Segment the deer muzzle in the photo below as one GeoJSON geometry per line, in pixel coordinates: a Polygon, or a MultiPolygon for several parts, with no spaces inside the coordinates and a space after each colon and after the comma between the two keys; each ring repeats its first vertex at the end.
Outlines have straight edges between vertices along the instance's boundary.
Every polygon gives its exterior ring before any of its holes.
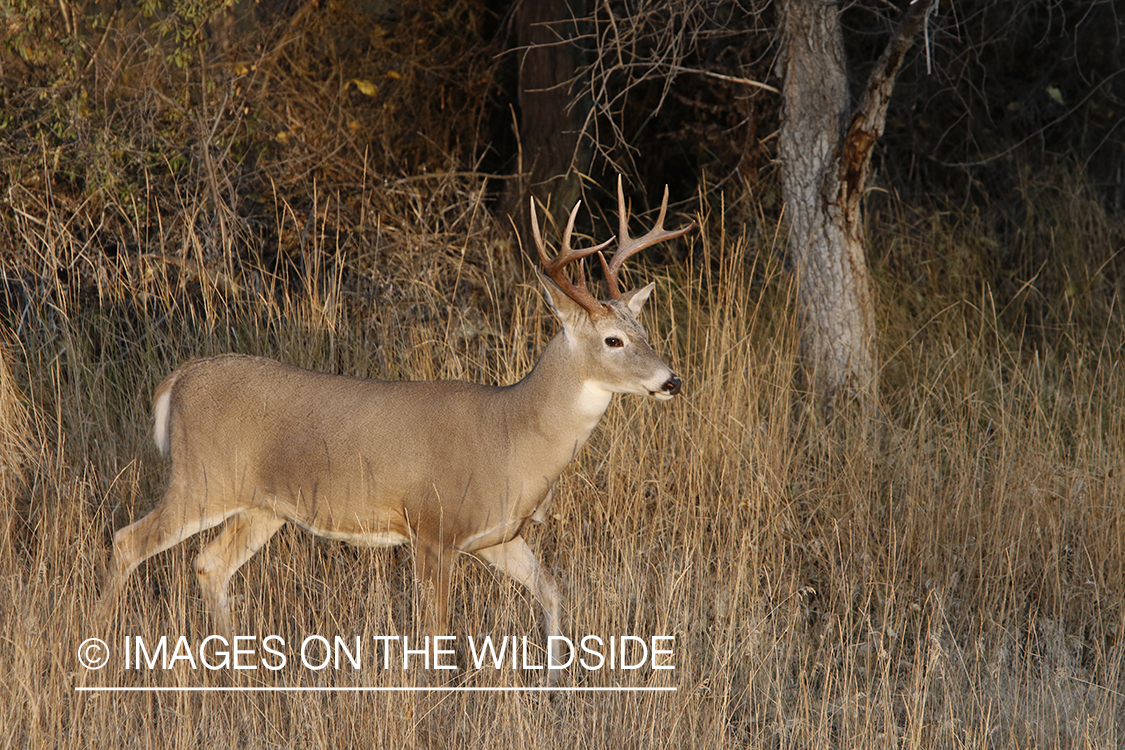
{"type": "Polygon", "coordinates": [[[661,386],[661,393],[669,396],[673,396],[679,394],[681,390],[682,382],[677,376],[673,375],[661,386]]]}

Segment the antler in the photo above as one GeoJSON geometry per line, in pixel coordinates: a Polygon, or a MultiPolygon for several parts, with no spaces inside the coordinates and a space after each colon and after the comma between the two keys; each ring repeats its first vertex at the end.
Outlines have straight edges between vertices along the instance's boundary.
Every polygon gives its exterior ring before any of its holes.
{"type": "Polygon", "coordinates": [[[570,214],[562,239],[562,247],[554,260],[549,260],[539,227],[534,198],[531,198],[532,229],[540,260],[548,277],[573,300],[593,315],[602,315],[605,309],[603,304],[589,291],[586,280],[583,258],[594,253],[598,253],[612,243],[614,238],[594,247],[586,249],[572,249],[570,245],[574,222],[581,202],[576,203],[570,214]],[[579,260],[578,284],[571,283],[564,272],[565,266],[579,260]]]}
{"type": "Polygon", "coordinates": [[[611,298],[616,300],[622,298],[617,281],[617,273],[626,259],[640,251],[664,241],[683,236],[695,227],[694,220],[685,227],[673,231],[665,230],[663,226],[668,200],[668,188],[666,184],[660,211],[655,226],[646,234],[637,238],[631,238],[628,233],[628,214],[623,193],[622,178],[619,174],[617,189],[619,209],[619,245],[611,260],[607,264],[604,257],[599,252],[611,298]]]}

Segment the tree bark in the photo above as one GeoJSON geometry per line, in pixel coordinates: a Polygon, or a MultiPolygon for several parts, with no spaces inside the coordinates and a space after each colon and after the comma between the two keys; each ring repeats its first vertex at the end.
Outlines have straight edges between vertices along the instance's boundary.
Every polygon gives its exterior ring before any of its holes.
{"type": "Polygon", "coordinates": [[[501,213],[511,216],[522,236],[529,236],[527,198],[530,194],[545,205],[550,198],[550,214],[558,221],[563,221],[581,192],[581,174],[588,169],[592,152],[580,137],[586,114],[578,102],[572,101],[572,83],[585,63],[579,27],[590,3],[586,0],[521,0],[514,12],[519,65],[518,84],[520,158],[515,179],[510,181],[501,202],[501,213]]]}
{"type": "Polygon", "coordinates": [[[930,0],[921,0],[910,7],[870,76],[856,111],[849,114],[847,77],[838,5],[822,0],[784,0],[780,9],[784,68],[783,115],[779,141],[783,189],[790,232],[789,245],[791,266],[796,278],[798,307],[802,329],[802,355],[812,388],[829,414],[841,398],[855,399],[876,410],[878,402],[878,371],[875,315],[863,235],[862,202],[870,169],[871,150],[884,129],[886,110],[900,64],[931,7],[930,0]]]}

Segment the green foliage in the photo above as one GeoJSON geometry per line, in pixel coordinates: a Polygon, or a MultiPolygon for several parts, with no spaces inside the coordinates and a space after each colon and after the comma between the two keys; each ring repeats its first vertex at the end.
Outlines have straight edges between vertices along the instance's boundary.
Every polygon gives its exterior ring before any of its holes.
{"type": "Polygon", "coordinates": [[[63,13],[64,4],[52,3],[45,0],[0,0],[0,22],[7,32],[4,43],[5,58],[12,54],[20,60],[32,79],[42,84],[51,85],[74,81],[88,59],[84,36],[80,29],[86,19],[72,17],[63,13]]]}
{"type": "Polygon", "coordinates": [[[152,27],[167,44],[163,53],[166,61],[178,69],[186,70],[209,44],[207,38],[207,28],[220,14],[230,10],[239,0],[173,0],[166,10],[160,0],[142,0],[140,7],[143,17],[152,20],[152,27]]]}

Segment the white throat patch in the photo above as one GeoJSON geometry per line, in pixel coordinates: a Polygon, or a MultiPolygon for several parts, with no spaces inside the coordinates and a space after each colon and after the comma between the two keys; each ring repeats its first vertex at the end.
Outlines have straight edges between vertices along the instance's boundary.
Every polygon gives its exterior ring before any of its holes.
{"type": "Polygon", "coordinates": [[[614,393],[606,389],[596,381],[587,380],[582,383],[582,389],[576,407],[578,413],[597,419],[606,411],[614,393]]]}

